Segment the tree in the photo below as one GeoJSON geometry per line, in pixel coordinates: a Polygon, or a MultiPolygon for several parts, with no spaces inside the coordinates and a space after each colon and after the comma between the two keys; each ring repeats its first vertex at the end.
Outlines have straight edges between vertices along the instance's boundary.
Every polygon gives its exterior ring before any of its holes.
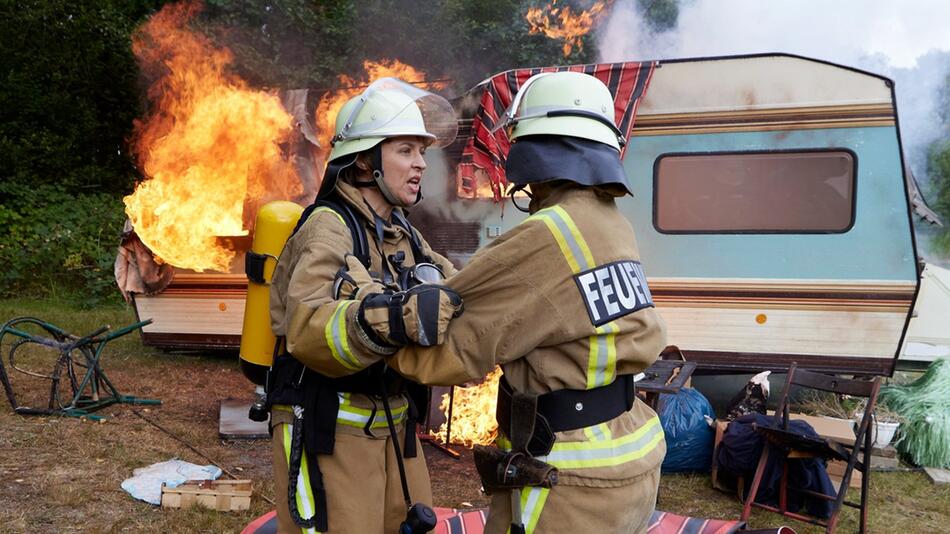
{"type": "Polygon", "coordinates": [[[673,29],[677,26],[679,10],[678,7],[678,0],[637,0],[636,5],[638,10],[644,17],[645,21],[651,30],[655,32],[663,32],[673,29]]]}
{"type": "Polygon", "coordinates": [[[160,5],[162,1],[85,0],[49,0],[26,2],[3,0],[0,4],[0,68],[5,78],[0,87],[0,178],[29,186],[52,184],[85,190],[127,190],[132,182],[132,166],[126,154],[125,140],[140,109],[136,66],[130,50],[129,33],[141,19],[160,5]]]}
{"type": "MultiPolygon", "coordinates": [[[[931,197],[930,205],[941,217],[945,224],[950,223],[950,139],[943,139],[935,142],[930,146],[929,170],[931,197]]],[[[944,256],[950,256],[950,228],[944,227],[935,231],[933,242],[935,251],[944,256]]]]}

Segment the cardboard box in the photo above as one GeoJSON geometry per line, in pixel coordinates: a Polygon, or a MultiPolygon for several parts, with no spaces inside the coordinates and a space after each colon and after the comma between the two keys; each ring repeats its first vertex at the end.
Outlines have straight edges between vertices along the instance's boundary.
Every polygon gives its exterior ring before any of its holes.
{"type": "MultiPolygon", "coordinates": [[[[847,466],[847,462],[836,460],[831,460],[827,462],[827,472],[835,486],[840,488],[843,478],[844,472],[847,466]]],[[[850,488],[860,488],[862,481],[862,473],[856,469],[852,470],[852,474],[849,485],[850,488]]]]}
{"type": "MultiPolygon", "coordinates": [[[[802,420],[806,422],[815,429],[819,436],[846,445],[853,445],[856,437],[854,432],[852,420],[840,419],[831,417],[819,416],[811,416],[798,413],[789,413],[790,420],[802,420]]],[[[769,410],[767,415],[774,415],[774,411],[769,410]]]]}
{"type": "Polygon", "coordinates": [[[252,480],[226,480],[222,481],[200,480],[191,480],[173,488],[167,487],[163,482],[162,489],[161,504],[162,508],[189,508],[197,504],[218,511],[237,511],[249,509],[252,490],[252,480]]]}

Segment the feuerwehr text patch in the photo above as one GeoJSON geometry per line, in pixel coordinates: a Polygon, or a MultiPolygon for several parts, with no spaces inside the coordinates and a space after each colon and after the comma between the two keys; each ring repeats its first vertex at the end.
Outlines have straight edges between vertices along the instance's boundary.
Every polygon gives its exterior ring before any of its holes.
{"type": "Polygon", "coordinates": [[[617,318],[654,305],[647,281],[640,262],[632,260],[622,260],[609,263],[577,274],[574,278],[586,306],[591,321],[595,326],[599,326],[617,318]]]}

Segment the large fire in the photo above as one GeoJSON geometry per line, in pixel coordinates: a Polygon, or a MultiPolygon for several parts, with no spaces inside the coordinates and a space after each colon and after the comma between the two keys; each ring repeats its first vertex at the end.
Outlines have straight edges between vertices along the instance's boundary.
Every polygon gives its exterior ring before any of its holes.
{"type": "MultiPolygon", "coordinates": [[[[502,373],[501,368],[496,367],[481,383],[470,387],[456,387],[452,407],[451,430],[451,443],[459,444],[471,447],[476,444],[487,445],[493,442],[497,434],[498,427],[495,415],[499,380],[502,373]]],[[[439,408],[448,419],[450,396],[444,393],[439,408]]],[[[443,423],[436,435],[438,439],[445,443],[447,432],[447,424],[443,423]]]]}
{"type": "Polygon", "coordinates": [[[168,4],[133,35],[133,50],[143,71],[155,79],[148,91],[152,112],[142,121],[136,121],[132,143],[138,164],[146,179],[124,200],[127,214],[140,238],[161,261],[180,267],[198,270],[228,271],[236,253],[220,242],[219,237],[247,235],[259,205],[271,200],[292,198],[303,190],[294,167],[281,151],[281,143],[287,143],[293,132],[292,116],[283,108],[277,96],[248,88],[245,82],[226,71],[233,58],[229,50],[215,47],[207,38],[186,28],[201,6],[196,3],[168,4]]]}
{"type": "Polygon", "coordinates": [[[362,92],[371,81],[384,77],[394,77],[429,90],[436,90],[444,88],[445,84],[437,81],[433,82],[426,81],[427,75],[413,67],[397,60],[389,60],[375,61],[367,60],[363,62],[364,75],[358,79],[342,74],[338,78],[341,88],[337,91],[326,93],[319,102],[315,113],[318,136],[325,150],[329,150],[331,138],[335,128],[334,121],[339,110],[350,98],[362,92]]]}
{"type": "Polygon", "coordinates": [[[583,49],[583,36],[589,33],[594,23],[609,4],[609,1],[597,1],[589,9],[574,12],[570,6],[558,6],[558,0],[554,0],[549,4],[540,8],[529,8],[525,17],[530,26],[530,33],[544,33],[547,37],[565,41],[562,50],[564,57],[568,57],[576,46],[579,52],[583,49]]]}

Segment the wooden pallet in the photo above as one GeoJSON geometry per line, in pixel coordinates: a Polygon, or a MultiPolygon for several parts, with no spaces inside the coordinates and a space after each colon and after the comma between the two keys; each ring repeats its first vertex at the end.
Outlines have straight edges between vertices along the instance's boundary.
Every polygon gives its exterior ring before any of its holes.
{"type": "Polygon", "coordinates": [[[162,485],[161,508],[176,508],[187,509],[197,504],[218,511],[234,511],[245,510],[249,509],[252,490],[252,480],[225,480],[221,481],[201,480],[191,480],[173,488],[162,485]]]}

